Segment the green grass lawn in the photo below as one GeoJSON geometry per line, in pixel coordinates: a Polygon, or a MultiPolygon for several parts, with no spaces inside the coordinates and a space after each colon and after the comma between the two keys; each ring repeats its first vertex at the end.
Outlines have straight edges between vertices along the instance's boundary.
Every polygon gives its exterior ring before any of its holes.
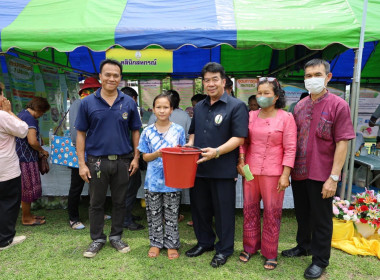
{"type": "MultiPolygon", "coordinates": [[[[263,267],[264,258],[257,254],[246,264],[239,262],[238,257],[242,249],[242,231],[243,217],[242,210],[236,210],[236,223],[235,252],[223,267],[216,269],[212,268],[209,264],[215,252],[208,252],[197,258],[189,258],[185,257],[185,252],[197,243],[192,228],[185,224],[191,217],[188,205],[181,208],[186,220],[180,224],[180,236],[182,246],[180,250],[181,257],[176,260],[168,260],[165,249],[157,259],[151,259],[147,257],[149,246],[148,233],[147,229],[135,232],[125,230],[123,240],[128,242],[132,251],[124,255],[114,250],[108,242],[94,259],[86,259],[82,255],[90,242],[88,222],[87,208],[82,204],[81,212],[86,229],[79,231],[72,230],[68,225],[66,210],[39,210],[34,213],[47,216],[47,224],[42,226],[30,227],[21,226],[20,218],[17,223],[17,235],[27,235],[26,242],[4,251],[0,252],[0,279],[8,280],[15,279],[87,279],[91,280],[100,279],[217,279],[303,279],[303,273],[305,269],[311,262],[311,257],[305,257],[290,259],[279,256],[279,265],[274,271],[266,271],[263,267]]],[[[321,279],[380,279],[380,261],[375,257],[353,256],[333,248],[329,266],[321,279]]],[[[295,246],[296,221],[293,210],[284,210],[279,245],[279,252],[295,246]]],[[[145,216],[145,209],[136,206],[135,214],[145,216]]],[[[111,221],[106,221],[105,234],[109,234],[111,221]]],[[[146,220],[142,222],[146,227],[146,220]]]]}

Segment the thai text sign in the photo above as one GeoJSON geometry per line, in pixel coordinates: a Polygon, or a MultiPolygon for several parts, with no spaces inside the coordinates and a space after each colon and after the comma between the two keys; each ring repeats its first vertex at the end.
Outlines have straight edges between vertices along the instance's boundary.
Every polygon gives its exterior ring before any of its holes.
{"type": "Polygon", "coordinates": [[[173,52],[171,51],[160,49],[150,49],[137,51],[133,50],[117,49],[111,49],[106,52],[106,57],[112,59],[119,61],[123,66],[123,73],[173,73],[173,52]]]}

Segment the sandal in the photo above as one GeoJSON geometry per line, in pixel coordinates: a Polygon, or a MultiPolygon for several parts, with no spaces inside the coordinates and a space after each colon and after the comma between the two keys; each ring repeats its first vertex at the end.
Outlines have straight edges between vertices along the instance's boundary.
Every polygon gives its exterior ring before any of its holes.
{"type": "Polygon", "coordinates": [[[80,230],[85,228],[85,226],[79,221],[75,222],[69,221],[70,227],[75,230],[80,230]]]}
{"type": "Polygon", "coordinates": [[[151,247],[148,253],[148,257],[153,258],[155,258],[159,256],[160,252],[160,248],[156,247],[151,247]]]}
{"type": "Polygon", "coordinates": [[[275,259],[266,259],[265,263],[264,264],[264,268],[267,270],[273,270],[277,267],[278,261],[277,263],[277,258],[273,258],[275,259]]]}
{"type": "Polygon", "coordinates": [[[239,260],[244,263],[247,263],[254,254],[246,252],[247,251],[242,251],[239,257],[239,260]]]}
{"type": "Polygon", "coordinates": [[[35,219],[41,220],[45,220],[45,216],[39,216],[35,215],[34,218],[35,219]]]}
{"type": "Polygon", "coordinates": [[[169,260],[171,260],[179,258],[180,255],[179,254],[177,250],[175,249],[168,249],[168,256],[169,260]]]}
{"type": "Polygon", "coordinates": [[[46,222],[45,220],[41,220],[37,219],[32,223],[30,224],[22,223],[23,226],[36,226],[45,224],[46,222]]]}

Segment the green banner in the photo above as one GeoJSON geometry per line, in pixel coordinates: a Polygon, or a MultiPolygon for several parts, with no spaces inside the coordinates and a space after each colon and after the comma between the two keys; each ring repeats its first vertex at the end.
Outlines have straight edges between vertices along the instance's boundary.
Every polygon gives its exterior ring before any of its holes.
{"type": "Polygon", "coordinates": [[[8,70],[12,100],[12,109],[15,114],[17,114],[22,110],[35,94],[35,82],[34,78],[33,65],[30,63],[17,58],[11,57],[6,57],[6,61],[8,70]]]}

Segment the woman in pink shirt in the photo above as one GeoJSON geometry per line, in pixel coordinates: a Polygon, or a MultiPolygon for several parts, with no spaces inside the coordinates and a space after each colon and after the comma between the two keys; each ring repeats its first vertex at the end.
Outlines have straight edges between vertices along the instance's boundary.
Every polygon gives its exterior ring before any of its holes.
{"type": "Polygon", "coordinates": [[[20,137],[25,137],[28,132],[28,125],[17,117],[11,112],[11,103],[2,95],[2,88],[0,82],[0,164],[1,168],[0,177],[0,251],[8,248],[25,240],[26,236],[15,236],[15,227],[20,207],[21,197],[21,182],[19,160],[15,150],[16,144],[15,136],[20,137]]]}
{"type": "Polygon", "coordinates": [[[238,172],[244,177],[243,165],[248,164],[251,172],[255,178],[250,181],[244,180],[244,210],[243,244],[244,250],[240,255],[240,261],[247,262],[259,249],[266,260],[263,268],[270,270],[275,269],[277,265],[278,243],[284,194],[284,190],[289,186],[289,176],[294,164],[296,151],[297,131],[293,115],[282,110],[285,105],[285,99],[284,92],[276,79],[269,77],[259,78],[258,89],[256,99],[262,109],[249,112],[249,134],[244,145],[240,147],[240,153],[238,167],[238,172]],[[261,235],[260,201],[262,198],[264,206],[263,223],[263,230],[261,235]]]}

